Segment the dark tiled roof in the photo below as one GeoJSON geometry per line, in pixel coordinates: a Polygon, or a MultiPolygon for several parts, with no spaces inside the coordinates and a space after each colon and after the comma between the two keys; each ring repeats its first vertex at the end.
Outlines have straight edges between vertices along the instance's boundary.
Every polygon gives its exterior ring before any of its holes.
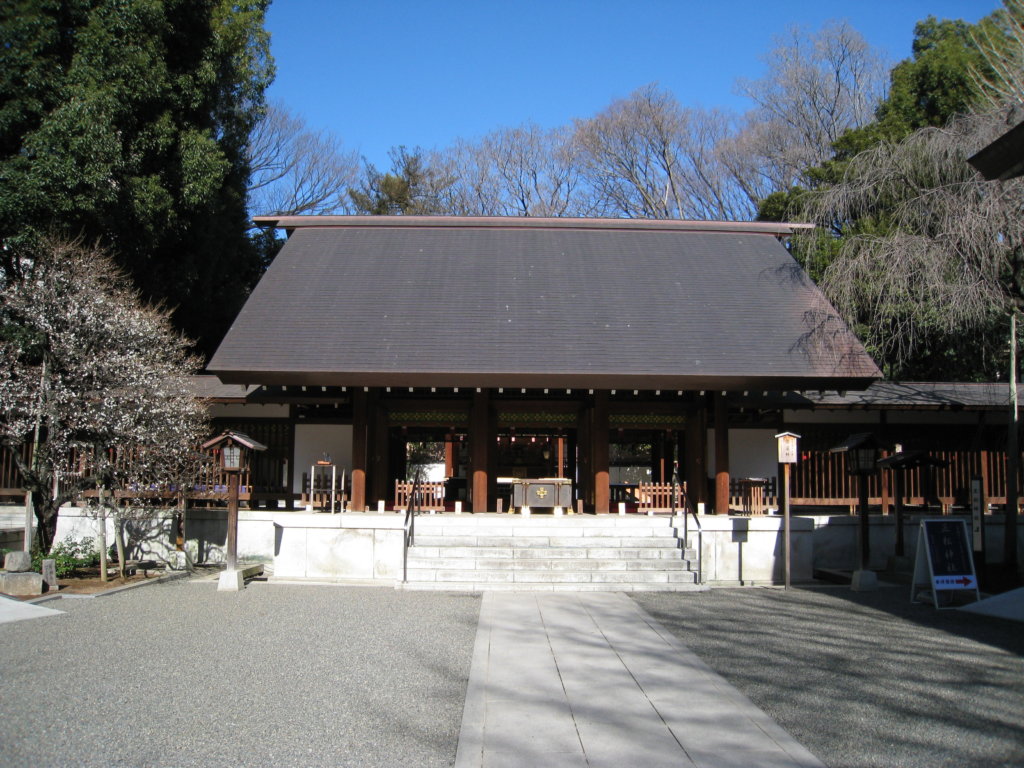
{"type": "Polygon", "coordinates": [[[214,375],[195,375],[190,377],[192,393],[198,398],[219,401],[244,401],[248,393],[256,388],[231,384],[224,384],[214,375]]]}
{"type": "Polygon", "coordinates": [[[968,159],[969,163],[979,171],[988,180],[1007,180],[1024,175],[1024,121],[1001,136],[968,159]]]}
{"type": "Polygon", "coordinates": [[[748,407],[831,410],[871,409],[876,410],[1005,410],[1009,405],[1009,389],[1007,383],[993,382],[986,383],[944,382],[905,382],[877,381],[862,391],[747,392],[745,397],[732,399],[735,404],[748,407]]]}
{"type": "Polygon", "coordinates": [[[521,386],[724,389],[864,386],[881,375],[851,333],[835,323],[831,308],[774,235],[755,231],[700,231],[658,222],[658,226],[611,226],[606,222],[555,227],[520,219],[488,221],[477,227],[439,217],[412,224],[397,217],[297,227],[250,298],[207,368],[225,381],[239,383],[428,386],[521,386]],[[825,333],[811,332],[824,317],[825,333]]]}

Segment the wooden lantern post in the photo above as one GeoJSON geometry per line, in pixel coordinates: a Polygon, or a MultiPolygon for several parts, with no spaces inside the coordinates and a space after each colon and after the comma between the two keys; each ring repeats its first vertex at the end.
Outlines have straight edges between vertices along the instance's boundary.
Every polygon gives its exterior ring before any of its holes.
{"type": "Polygon", "coordinates": [[[267,447],[242,432],[227,431],[203,444],[203,450],[219,449],[221,467],[228,479],[228,507],[225,552],[226,572],[237,572],[237,541],[240,474],[247,463],[246,458],[249,451],[264,451],[267,447]]]}
{"type": "Polygon", "coordinates": [[[858,569],[853,573],[852,585],[853,591],[869,591],[877,588],[877,576],[869,569],[870,553],[870,537],[868,510],[868,476],[877,470],[880,446],[872,433],[858,433],[848,437],[843,443],[831,449],[832,453],[847,453],[847,472],[858,477],[859,506],[858,569]]]}
{"type": "Polygon", "coordinates": [[[781,492],[781,505],[784,517],[784,585],[787,590],[791,587],[791,529],[790,506],[790,468],[797,460],[797,442],[801,435],[789,432],[785,432],[775,435],[778,442],[778,461],[783,467],[783,480],[781,492]]]}

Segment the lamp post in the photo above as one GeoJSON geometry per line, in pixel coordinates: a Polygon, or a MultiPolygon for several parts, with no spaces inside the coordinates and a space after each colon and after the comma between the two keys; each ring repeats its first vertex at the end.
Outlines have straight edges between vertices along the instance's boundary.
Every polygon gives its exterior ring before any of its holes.
{"type": "Polygon", "coordinates": [[[869,569],[870,551],[868,507],[868,476],[876,471],[880,445],[872,433],[857,433],[849,437],[841,444],[831,449],[833,453],[845,453],[847,457],[847,472],[858,477],[859,525],[858,550],[859,568],[853,572],[852,585],[853,591],[870,591],[877,588],[877,576],[869,569]]]}
{"type": "Polygon", "coordinates": [[[228,480],[228,508],[225,553],[226,570],[221,574],[218,590],[236,591],[244,587],[244,578],[237,566],[237,543],[239,488],[239,476],[245,464],[245,451],[264,451],[267,447],[241,432],[227,431],[203,444],[203,450],[220,449],[220,465],[228,480]]]}
{"type": "Polygon", "coordinates": [[[237,538],[238,516],[239,486],[239,474],[242,468],[242,447],[230,439],[221,448],[222,469],[227,476],[229,492],[225,560],[227,570],[232,571],[237,570],[237,538]]]}

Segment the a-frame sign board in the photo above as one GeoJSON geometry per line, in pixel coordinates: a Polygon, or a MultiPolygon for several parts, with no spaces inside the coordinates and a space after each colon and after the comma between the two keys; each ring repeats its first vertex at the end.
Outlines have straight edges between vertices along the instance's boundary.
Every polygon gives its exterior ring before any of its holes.
{"type": "Polygon", "coordinates": [[[936,609],[940,609],[938,592],[971,591],[975,592],[975,600],[981,600],[972,554],[972,550],[965,519],[947,518],[921,520],[911,590],[911,602],[921,602],[916,599],[919,587],[930,587],[933,602],[936,609]]]}

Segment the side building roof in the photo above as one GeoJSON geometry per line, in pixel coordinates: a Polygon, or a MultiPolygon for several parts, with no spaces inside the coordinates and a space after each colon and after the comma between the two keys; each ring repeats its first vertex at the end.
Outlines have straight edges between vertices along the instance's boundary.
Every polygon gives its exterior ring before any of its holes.
{"type": "Polygon", "coordinates": [[[207,368],[226,383],[335,385],[713,389],[857,389],[882,376],[861,345],[777,238],[793,230],[779,224],[618,220],[415,217],[290,217],[265,221],[291,230],[291,236],[248,300],[207,368]]]}

